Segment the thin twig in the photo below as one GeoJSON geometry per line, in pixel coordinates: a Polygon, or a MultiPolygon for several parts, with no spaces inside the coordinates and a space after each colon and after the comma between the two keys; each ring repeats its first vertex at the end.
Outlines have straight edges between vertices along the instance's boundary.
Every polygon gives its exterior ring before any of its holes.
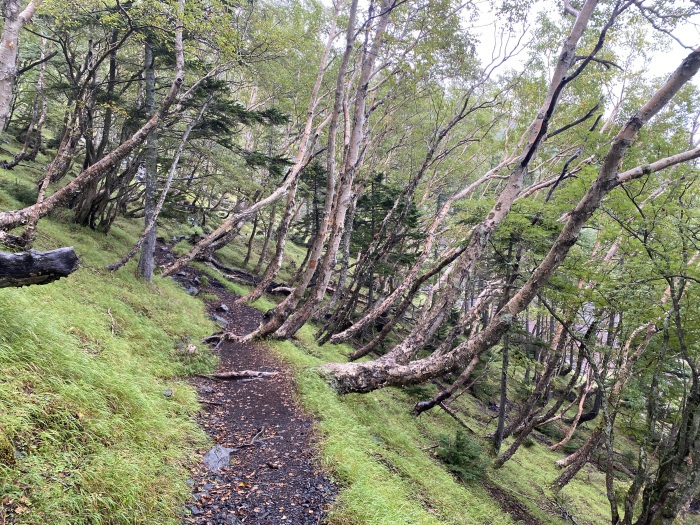
{"type": "Polygon", "coordinates": [[[108,314],[111,320],[111,335],[114,335],[115,331],[115,322],[114,318],[111,313],[111,308],[110,306],[107,310],[107,314],[108,314]]]}
{"type": "Polygon", "coordinates": [[[201,403],[212,405],[216,405],[219,406],[224,405],[224,403],[212,401],[209,401],[201,399],[198,401],[201,403]]]}

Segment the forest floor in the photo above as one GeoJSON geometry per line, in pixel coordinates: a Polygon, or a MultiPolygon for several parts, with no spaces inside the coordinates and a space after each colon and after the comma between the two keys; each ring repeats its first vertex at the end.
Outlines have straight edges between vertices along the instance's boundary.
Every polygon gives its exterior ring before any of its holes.
{"type": "MultiPolygon", "coordinates": [[[[261,344],[242,344],[226,340],[215,351],[220,358],[217,372],[251,370],[277,373],[260,379],[231,381],[199,377],[192,380],[204,407],[199,416],[200,423],[215,444],[232,449],[230,465],[215,473],[200,462],[191,471],[192,496],[187,505],[190,515],[184,519],[184,524],[229,525],[247,524],[258,525],[286,523],[316,525],[323,522],[325,513],[338,490],[318,464],[313,421],[301,408],[294,397],[296,391],[290,368],[261,344]]],[[[248,333],[258,326],[263,313],[250,307],[234,305],[237,295],[227,291],[216,279],[210,278],[206,287],[199,284],[200,271],[188,268],[174,277],[187,288],[195,286],[208,297],[217,296],[216,300],[208,301],[207,307],[210,314],[228,322],[227,328],[238,334],[248,333]]],[[[203,456],[208,450],[200,450],[203,456]]]]}

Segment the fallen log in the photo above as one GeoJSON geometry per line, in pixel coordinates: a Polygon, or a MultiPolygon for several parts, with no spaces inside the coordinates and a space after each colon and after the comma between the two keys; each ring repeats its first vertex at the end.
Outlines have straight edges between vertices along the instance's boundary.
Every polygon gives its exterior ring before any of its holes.
{"type": "Polygon", "coordinates": [[[263,378],[277,375],[279,373],[275,371],[270,372],[266,371],[258,371],[244,370],[242,371],[233,371],[210,374],[202,376],[210,379],[227,380],[235,380],[252,379],[263,378]]]}
{"type": "Polygon", "coordinates": [[[17,253],[0,252],[0,288],[47,284],[73,273],[79,267],[79,260],[73,247],[66,247],[44,252],[33,251],[17,253]]]}
{"type": "MultiPolygon", "coordinates": [[[[227,279],[237,283],[252,286],[256,286],[262,281],[259,277],[242,269],[226,266],[214,257],[210,257],[205,260],[207,264],[221,272],[227,279]]],[[[265,292],[278,295],[289,295],[293,291],[292,287],[272,281],[266,287],[265,292]]]]}

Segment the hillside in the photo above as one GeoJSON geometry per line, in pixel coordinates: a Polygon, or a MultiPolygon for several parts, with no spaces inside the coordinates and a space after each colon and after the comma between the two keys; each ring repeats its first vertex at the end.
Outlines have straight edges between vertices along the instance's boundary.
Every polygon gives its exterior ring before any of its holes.
{"type": "MultiPolygon", "coordinates": [[[[200,409],[195,389],[186,379],[193,374],[211,372],[214,360],[200,340],[217,329],[206,314],[202,301],[215,299],[210,289],[193,298],[171,279],[157,278],[148,286],[134,277],[133,263],[112,275],[102,268],[126,251],[139,228],[135,221],[120,221],[108,237],[71,224],[61,217],[41,222],[37,248],[72,244],[81,257],[80,270],[54,284],[2,290],[2,405],[0,425],[14,452],[2,464],[3,519],[8,523],[179,523],[189,512],[184,504],[191,496],[187,479],[210,442],[193,418],[200,409]],[[193,353],[186,348],[193,343],[198,349],[193,353]]],[[[563,512],[571,512],[578,524],[607,522],[604,492],[585,481],[603,475],[593,468],[557,495],[545,488],[556,472],[546,447],[537,440],[503,470],[490,472],[485,444],[478,437],[492,429],[494,416],[486,405],[466,394],[452,406],[469,425],[468,431],[439,408],[415,418],[409,414],[414,403],[432,392],[432,388],[390,389],[370,395],[335,395],[314,369],[324,362],[342,361],[349,347],[314,343],[313,326],[304,327],[296,341],[264,344],[293,371],[301,403],[317,421],[318,460],[340,489],[328,519],[330,523],[382,524],[397,523],[559,523],[563,512]],[[437,444],[466,431],[470,446],[480,448],[466,467],[469,476],[464,483],[437,458],[437,444]]],[[[13,197],[30,191],[31,171],[16,171],[2,182],[2,207],[17,207],[13,197]]],[[[211,268],[203,269],[238,294],[246,291],[211,268]]],[[[265,298],[255,304],[263,310],[272,305],[265,298]]]]}
{"type": "Polygon", "coordinates": [[[453,0],[3,0],[0,45],[0,524],[178,523],[184,525],[299,524],[555,524],[668,525],[700,522],[700,213],[699,2],[656,0],[496,0],[484,3],[453,0]]]}

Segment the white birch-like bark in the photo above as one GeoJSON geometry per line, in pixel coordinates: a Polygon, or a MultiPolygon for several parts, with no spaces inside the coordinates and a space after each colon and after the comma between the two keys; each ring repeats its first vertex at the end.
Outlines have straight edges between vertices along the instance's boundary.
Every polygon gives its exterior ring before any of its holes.
{"type": "MultiPolygon", "coordinates": [[[[516,315],[526,308],[565,259],[569,251],[575,244],[582,228],[597,209],[606,195],[620,184],[618,167],[642,127],[665,106],[682,87],[692,79],[700,68],[700,47],[688,55],[679,67],[639,111],[631,117],[616,136],[603,160],[597,178],[569,215],[563,229],[544,258],[525,283],[493,318],[483,330],[445,355],[429,357],[406,363],[396,361],[389,356],[374,361],[359,363],[338,363],[325,365],[321,368],[339,392],[366,392],[389,385],[402,385],[413,384],[430,379],[451,370],[494,346],[511,325],[516,315]]],[[[644,169],[638,176],[645,174],[644,169]]]]}
{"type": "Polygon", "coordinates": [[[20,12],[20,0],[4,0],[4,24],[2,36],[0,42],[0,131],[5,129],[11,111],[13,91],[17,76],[17,61],[19,42],[19,34],[22,28],[30,21],[41,4],[43,0],[31,0],[20,12]]]}

